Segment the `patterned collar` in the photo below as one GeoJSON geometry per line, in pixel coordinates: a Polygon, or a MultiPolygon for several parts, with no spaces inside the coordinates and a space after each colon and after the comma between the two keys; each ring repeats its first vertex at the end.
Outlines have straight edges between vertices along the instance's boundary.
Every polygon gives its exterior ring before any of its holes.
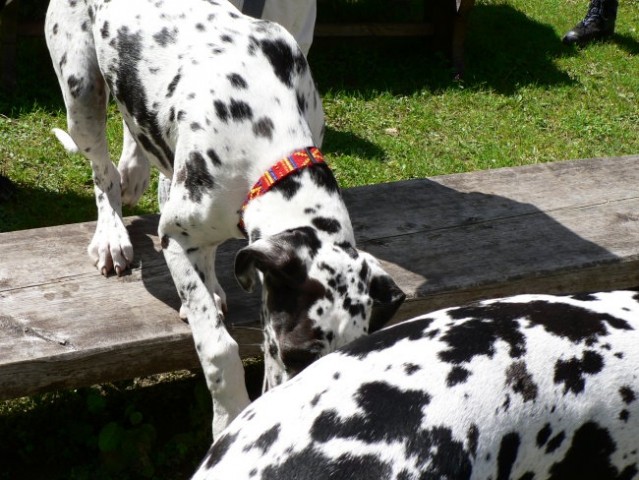
{"type": "Polygon", "coordinates": [[[264,194],[280,181],[292,173],[317,164],[325,163],[323,155],[317,147],[308,147],[306,148],[297,150],[286,157],[280,160],[261,176],[249,192],[239,211],[240,219],[237,226],[247,239],[248,236],[244,222],[244,212],[251,200],[264,194]]]}

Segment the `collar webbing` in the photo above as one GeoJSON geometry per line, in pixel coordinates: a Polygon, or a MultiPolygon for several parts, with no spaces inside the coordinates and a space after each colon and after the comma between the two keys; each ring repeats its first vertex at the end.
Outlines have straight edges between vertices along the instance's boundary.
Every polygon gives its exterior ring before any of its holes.
{"type": "Polygon", "coordinates": [[[238,223],[238,227],[245,236],[248,236],[246,230],[243,219],[245,211],[250,201],[264,194],[280,181],[292,173],[299,170],[318,164],[324,163],[324,159],[322,154],[318,148],[314,147],[307,147],[307,148],[296,150],[286,157],[280,160],[262,175],[249,192],[239,211],[240,219],[238,223]]]}

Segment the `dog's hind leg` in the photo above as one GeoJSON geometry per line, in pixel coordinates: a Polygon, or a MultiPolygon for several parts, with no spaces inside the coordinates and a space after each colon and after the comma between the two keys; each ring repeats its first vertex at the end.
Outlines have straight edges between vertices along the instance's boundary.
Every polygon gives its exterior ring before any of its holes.
{"type": "Polygon", "coordinates": [[[120,173],[121,183],[122,200],[123,204],[132,206],[137,204],[137,203],[149,184],[150,170],[150,164],[144,152],[137,142],[127,125],[123,120],[123,144],[122,153],[118,165],[118,172],[120,173]]]}
{"type": "Polygon", "coordinates": [[[114,270],[119,275],[130,265],[133,257],[133,249],[126,229],[122,220],[120,175],[109,155],[106,134],[106,108],[108,97],[108,90],[99,69],[91,29],[86,26],[91,24],[86,5],[82,2],[68,2],[64,0],[51,0],[45,24],[45,36],[67,109],[68,132],[79,151],[91,162],[98,213],[97,229],[89,246],[89,253],[101,273],[105,275],[114,270]]]}

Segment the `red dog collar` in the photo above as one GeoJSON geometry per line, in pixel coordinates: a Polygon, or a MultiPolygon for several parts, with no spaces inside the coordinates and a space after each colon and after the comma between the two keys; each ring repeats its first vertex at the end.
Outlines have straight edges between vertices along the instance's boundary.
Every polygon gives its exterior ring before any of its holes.
{"type": "Polygon", "coordinates": [[[323,156],[319,149],[315,147],[308,147],[303,149],[297,150],[279,161],[265,173],[259,179],[251,189],[246,198],[239,211],[240,219],[238,223],[238,227],[244,236],[248,237],[243,218],[244,214],[249,202],[255,198],[264,194],[280,181],[295,171],[300,170],[318,164],[325,163],[323,156]]]}

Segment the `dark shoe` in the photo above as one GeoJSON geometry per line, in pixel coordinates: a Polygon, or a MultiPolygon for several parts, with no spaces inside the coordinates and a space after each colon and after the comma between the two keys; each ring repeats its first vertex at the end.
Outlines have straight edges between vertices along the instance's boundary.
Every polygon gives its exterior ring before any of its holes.
{"type": "Polygon", "coordinates": [[[584,19],[565,35],[563,39],[563,43],[569,45],[576,44],[582,46],[592,41],[608,38],[612,36],[614,32],[617,10],[618,0],[591,0],[589,9],[584,19]]]}

